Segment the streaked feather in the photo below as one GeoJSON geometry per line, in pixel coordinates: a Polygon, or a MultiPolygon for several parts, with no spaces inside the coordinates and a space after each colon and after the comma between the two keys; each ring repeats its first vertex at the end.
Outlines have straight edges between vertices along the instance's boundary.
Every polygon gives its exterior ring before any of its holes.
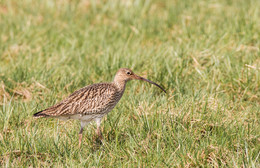
{"type": "Polygon", "coordinates": [[[34,113],[34,117],[48,117],[67,116],[71,116],[77,114],[84,115],[105,114],[112,110],[117,103],[120,99],[123,93],[124,89],[123,90],[119,90],[114,84],[110,83],[97,83],[99,84],[94,84],[80,89],[71,94],[69,97],[53,106],[46,109],[35,114],[34,113]]]}

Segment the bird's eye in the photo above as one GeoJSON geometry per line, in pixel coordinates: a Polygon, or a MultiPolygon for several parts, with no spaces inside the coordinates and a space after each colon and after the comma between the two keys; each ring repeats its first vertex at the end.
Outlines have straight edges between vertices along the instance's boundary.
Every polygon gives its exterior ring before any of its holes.
{"type": "Polygon", "coordinates": [[[131,72],[129,71],[126,73],[129,75],[131,75],[131,72]]]}

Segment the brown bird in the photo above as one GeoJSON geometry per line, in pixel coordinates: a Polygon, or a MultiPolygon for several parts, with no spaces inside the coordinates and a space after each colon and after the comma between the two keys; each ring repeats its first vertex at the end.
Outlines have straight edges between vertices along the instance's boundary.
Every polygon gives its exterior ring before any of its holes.
{"type": "Polygon", "coordinates": [[[83,128],[92,121],[96,121],[97,127],[96,132],[100,139],[102,139],[102,135],[100,129],[100,124],[103,117],[112,110],[119,101],[124,93],[125,87],[127,82],[134,79],[141,80],[148,82],[155,85],[161,89],[166,93],[166,91],[159,85],[149,80],[134,74],[132,70],[125,68],[120,68],[117,72],[112,83],[100,83],[87,86],[80,89],[71,94],[71,95],[62,101],[57,104],[39,112],[35,113],[33,116],[37,118],[40,117],[48,117],[61,119],[65,120],[70,119],[76,119],[81,121],[81,128],[79,134],[79,146],[81,146],[83,128]]]}

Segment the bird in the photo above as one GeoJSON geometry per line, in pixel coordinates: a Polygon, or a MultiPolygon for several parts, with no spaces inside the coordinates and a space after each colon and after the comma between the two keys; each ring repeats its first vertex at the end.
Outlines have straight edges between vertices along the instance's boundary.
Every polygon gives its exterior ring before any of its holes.
{"type": "Polygon", "coordinates": [[[101,121],[103,117],[111,111],[116,105],[124,94],[126,83],[131,80],[140,80],[148,82],[160,88],[166,93],[166,90],[161,86],[154,82],[142,77],[137,75],[131,70],[127,68],[120,68],[117,72],[115,76],[113,81],[109,83],[98,83],[86,86],[74,92],[66,98],[58,103],[48,108],[33,114],[33,118],[57,118],[62,120],[66,120],[70,119],[79,120],[81,124],[81,127],[79,133],[79,147],[81,146],[83,129],[92,121],[95,121],[97,125],[96,133],[101,141],[103,138],[100,128],[101,121]]]}

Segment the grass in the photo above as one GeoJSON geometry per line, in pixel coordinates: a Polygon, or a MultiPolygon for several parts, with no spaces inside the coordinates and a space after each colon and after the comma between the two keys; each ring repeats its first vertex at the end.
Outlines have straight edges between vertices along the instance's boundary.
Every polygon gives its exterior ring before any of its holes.
{"type": "Polygon", "coordinates": [[[260,128],[259,124],[260,114],[260,21],[260,0],[220,0],[186,1],[176,0],[172,1],[150,0],[145,1],[135,0],[84,0],[70,1],[60,0],[32,1],[0,0],[0,145],[0,166],[5,167],[125,167],[260,167],[260,128]],[[167,89],[167,94],[163,94],[158,88],[139,81],[128,82],[125,94],[113,111],[104,118],[102,124],[104,142],[101,146],[92,142],[95,135],[95,124],[88,126],[84,133],[82,148],[78,149],[78,133],[80,126],[78,121],[61,121],[54,119],[33,119],[32,114],[54,104],[81,87],[98,82],[111,81],[119,67],[128,67],[138,74],[161,84],[167,89]]]}

